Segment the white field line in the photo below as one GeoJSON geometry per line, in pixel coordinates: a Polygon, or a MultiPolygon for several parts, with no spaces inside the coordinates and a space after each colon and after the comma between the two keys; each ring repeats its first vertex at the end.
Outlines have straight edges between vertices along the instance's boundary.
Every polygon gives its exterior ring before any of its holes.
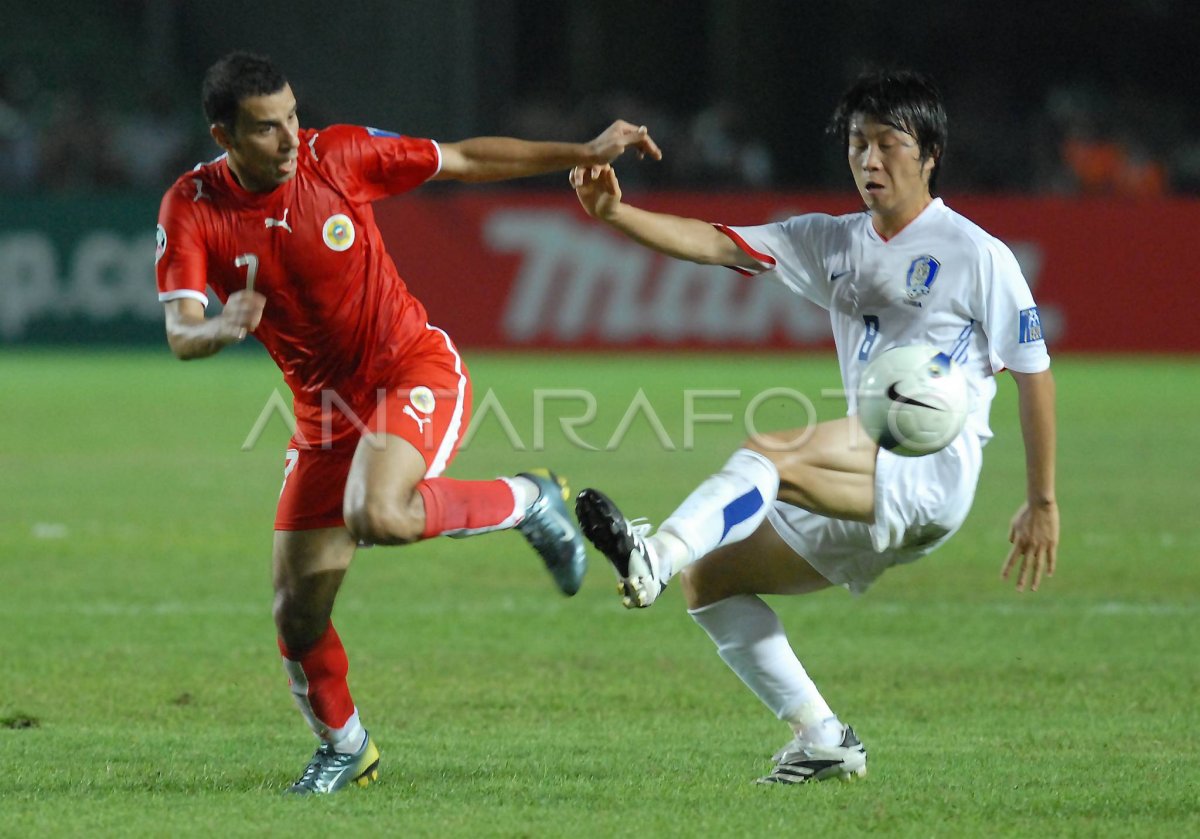
{"type": "MultiPolygon", "coordinates": [[[[1153,603],[1119,600],[1082,603],[1066,603],[1043,600],[1026,604],[989,603],[983,604],[920,602],[878,602],[854,604],[853,609],[887,615],[932,614],[1053,615],[1064,614],[1095,617],[1180,617],[1200,614],[1200,603],[1153,603]]],[[[0,603],[0,615],[70,614],[91,617],[247,616],[270,615],[271,605],[268,596],[259,601],[199,601],[167,600],[155,602],[127,602],[115,600],[97,600],[81,603],[0,603]]],[[[398,604],[394,601],[349,599],[339,602],[339,607],[346,612],[366,614],[401,611],[404,615],[479,614],[513,614],[533,611],[556,612],[570,610],[585,614],[617,613],[622,611],[614,596],[612,602],[580,604],[556,598],[552,589],[543,593],[473,600],[456,603],[444,601],[398,604]]],[[[812,605],[824,615],[839,608],[829,600],[812,605]]],[[[683,607],[681,602],[675,606],[664,604],[668,610],[683,607]]],[[[773,603],[787,602],[780,598],[771,598],[773,603]]]]}

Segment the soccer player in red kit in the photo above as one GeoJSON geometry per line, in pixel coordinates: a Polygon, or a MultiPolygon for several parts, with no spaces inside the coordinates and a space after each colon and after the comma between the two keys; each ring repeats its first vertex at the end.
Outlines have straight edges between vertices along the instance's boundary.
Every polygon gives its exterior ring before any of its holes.
{"type": "Polygon", "coordinates": [[[303,794],[334,792],[352,783],[364,786],[376,777],[380,754],[361,722],[347,685],[347,656],[330,620],[336,594],[358,544],[405,544],[439,535],[467,535],[516,527],[537,551],[563,593],[575,594],[586,568],[585,547],[565,508],[566,484],[548,471],[489,481],[460,481],[441,477],[469,422],[471,389],[466,367],[448,334],[428,323],[423,305],[410,294],[386,251],[370,202],[415,188],[428,180],[493,181],[612,161],[628,147],[657,159],[662,156],[645,129],[619,120],[589,143],[532,142],[491,136],[444,144],[346,124],[318,130],[299,129],[295,96],[283,75],[267,58],[233,52],[207,70],[202,97],[212,136],[226,154],[180,177],[161,201],[155,267],[169,345],[180,359],[205,358],[253,333],[277,363],[293,393],[297,427],[287,451],[273,545],[274,613],[285,670],[300,711],[322,743],[291,791],[303,794]],[[205,317],[208,286],[225,305],[219,316],[205,317]]]}

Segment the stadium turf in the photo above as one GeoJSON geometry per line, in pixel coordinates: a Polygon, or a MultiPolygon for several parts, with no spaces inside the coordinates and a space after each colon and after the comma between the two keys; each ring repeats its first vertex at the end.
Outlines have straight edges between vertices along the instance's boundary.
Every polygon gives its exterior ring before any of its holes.
{"type": "MultiPolygon", "coordinates": [[[[288,430],[269,398],[284,387],[266,356],[247,351],[200,363],[178,364],[164,350],[141,353],[8,352],[0,361],[0,835],[49,835],[644,836],[889,835],[912,836],[1161,836],[1199,833],[1200,746],[1194,736],[1200,641],[1200,518],[1195,516],[1200,360],[1056,359],[1060,404],[1059,496],[1064,521],[1059,573],[1032,596],[998,580],[1008,523],[1023,493],[1023,465],[1012,381],[1002,379],[977,504],[963,531],[937,555],[889,574],[864,598],[834,590],[805,598],[772,598],[808,671],[870,749],[869,775],[858,783],[768,789],[750,784],[787,734],[725,668],[685,613],[677,586],[646,613],[619,608],[611,573],[597,554],[581,594],[562,599],[519,536],[510,533],[359,553],[334,616],[351,655],[351,687],[384,757],[378,784],[327,799],[289,800],[278,793],[301,770],[314,745],[291,701],[274,646],[269,569],[270,526],[288,430]]],[[[482,478],[545,464],[612,495],[627,511],[660,519],[741,440],[748,404],[759,429],[798,424],[803,412],[791,389],[808,396],[823,419],[840,413],[832,356],[506,356],[469,353],[482,421],[448,474],[482,478]]]]}

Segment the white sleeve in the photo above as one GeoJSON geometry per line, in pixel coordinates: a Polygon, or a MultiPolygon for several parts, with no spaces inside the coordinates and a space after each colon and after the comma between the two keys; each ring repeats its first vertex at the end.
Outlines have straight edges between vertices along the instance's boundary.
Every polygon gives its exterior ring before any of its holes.
{"type": "Polygon", "coordinates": [[[1036,304],[1028,285],[1013,254],[1002,242],[993,238],[980,253],[983,328],[988,340],[990,363],[994,373],[1006,368],[1023,373],[1036,373],[1048,369],[1050,361],[1036,304]]]}
{"type": "Polygon", "coordinates": [[[742,250],[757,261],[761,267],[758,271],[742,272],[754,274],[769,272],[795,293],[825,309],[830,309],[831,285],[825,273],[825,254],[829,252],[829,241],[833,232],[833,217],[822,214],[807,214],[764,225],[747,227],[731,227],[716,225],[717,229],[729,237],[742,250]]]}

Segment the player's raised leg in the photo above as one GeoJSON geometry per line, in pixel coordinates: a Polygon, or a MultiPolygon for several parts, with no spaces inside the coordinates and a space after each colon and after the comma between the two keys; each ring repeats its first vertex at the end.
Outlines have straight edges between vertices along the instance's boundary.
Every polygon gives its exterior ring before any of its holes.
{"type": "Polygon", "coordinates": [[[423,504],[423,522],[422,539],[442,535],[460,538],[514,527],[538,553],[559,589],[568,596],[576,594],[581,586],[586,569],[586,553],[584,543],[565,506],[570,490],[565,480],[549,470],[537,469],[510,477],[503,477],[490,481],[466,481],[443,478],[424,478],[415,488],[423,504]]]}
{"type": "Polygon", "coordinates": [[[293,696],[306,721],[321,744],[298,780],[287,790],[293,794],[333,793],[353,783],[364,787],[378,776],[379,752],[362,725],[347,683],[348,658],[330,618],[336,595],[355,550],[355,539],[342,527],[296,531],[275,531],[274,548],[275,617],[279,647],[293,696]]]}
{"type": "Polygon", "coordinates": [[[564,505],[566,483],[548,471],[533,471],[491,480],[461,480],[439,477],[454,455],[469,419],[470,386],[468,377],[447,338],[434,329],[432,341],[442,349],[438,361],[414,372],[412,380],[388,393],[377,408],[355,450],[345,488],[343,512],[347,527],[362,541],[377,544],[404,544],[441,535],[463,537],[516,527],[540,555],[559,589],[570,596],[579,590],[586,567],[586,548],[564,505]]]}
{"type": "MultiPolygon", "coordinates": [[[[355,451],[346,486],[342,512],[348,528],[360,540],[379,545],[399,545],[443,535],[461,537],[516,528],[541,557],[556,584],[564,594],[575,594],[582,584],[588,554],[563,502],[569,492],[564,481],[548,471],[522,473],[515,477],[490,480],[460,480],[437,477],[458,442],[447,437],[459,427],[445,422],[434,408],[425,422],[432,425],[389,424],[389,431],[365,434],[355,451]]],[[[390,415],[407,415],[390,408],[390,415]]]]}
{"type": "Polygon", "coordinates": [[[753,532],[762,521],[778,490],[779,474],[771,460],[757,452],[744,448],[734,453],[721,471],[704,482],[692,493],[654,536],[646,539],[650,526],[629,521],[612,500],[596,489],[584,489],[577,499],[576,512],[584,534],[610,561],[617,573],[624,604],[629,608],[644,608],[652,604],[672,576],[699,557],[721,545],[738,541],[753,532]]]}
{"type": "Polygon", "coordinates": [[[581,492],[575,508],[585,535],[610,560],[619,575],[624,604],[629,608],[650,606],[673,576],[715,549],[736,543],[757,531],[776,499],[825,515],[867,522],[873,517],[875,456],[877,448],[862,436],[856,417],[850,417],[819,424],[807,430],[787,432],[751,439],[728,460],[722,470],[701,483],[665,521],[653,536],[648,536],[649,527],[632,524],[611,500],[594,489],[581,492]]]}

